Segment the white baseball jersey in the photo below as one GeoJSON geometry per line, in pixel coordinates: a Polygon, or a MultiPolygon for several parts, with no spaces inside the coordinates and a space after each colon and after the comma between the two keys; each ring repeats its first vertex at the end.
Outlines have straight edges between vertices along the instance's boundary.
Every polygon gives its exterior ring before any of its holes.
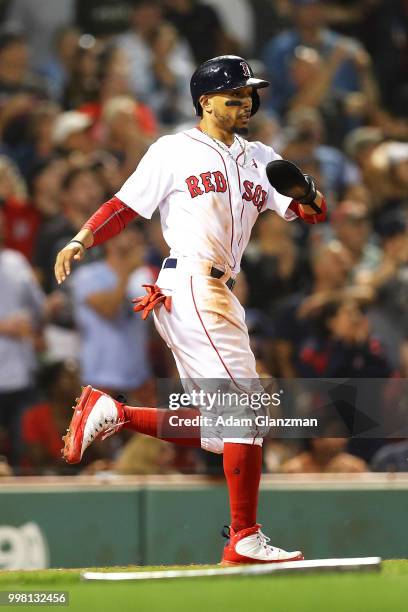
{"type": "MultiPolygon", "coordinates": [[[[172,296],[171,313],[161,306],[154,309],[154,319],[156,328],[173,353],[186,392],[205,383],[196,381],[225,379],[236,388],[260,391],[255,359],[250,346],[250,341],[245,321],[245,312],[234,293],[228,289],[225,283],[229,276],[238,273],[243,252],[250,238],[250,233],[259,213],[269,208],[288,220],[297,217],[288,207],[292,200],[277,193],[270,185],[266,176],[265,167],[268,162],[280,158],[272,149],[258,142],[250,143],[238,136],[230,148],[196,128],[161,138],[152,145],[134,172],[116,195],[123,202],[142,216],[150,218],[158,206],[160,211],[163,235],[170,248],[170,255],[177,259],[177,267],[164,267],[158,277],[157,284],[165,294],[172,296]],[[225,272],[222,278],[211,277],[212,265],[225,272]]],[[[201,444],[204,449],[214,452],[222,452],[224,441],[261,444],[264,432],[252,425],[244,428],[231,439],[231,432],[218,427],[201,428],[201,444]]]]}
{"type": "Polygon", "coordinates": [[[196,260],[209,260],[222,269],[229,268],[234,275],[239,272],[241,258],[250,238],[252,228],[260,212],[270,208],[289,221],[297,216],[288,207],[292,200],[280,194],[268,183],[265,171],[267,162],[281,158],[273,149],[259,142],[249,142],[238,136],[230,148],[213,139],[197,127],[174,135],[164,136],[151,146],[135,170],[116,195],[121,201],[144,217],[149,218],[159,206],[164,238],[169,246],[171,257],[187,257],[196,260]]]}

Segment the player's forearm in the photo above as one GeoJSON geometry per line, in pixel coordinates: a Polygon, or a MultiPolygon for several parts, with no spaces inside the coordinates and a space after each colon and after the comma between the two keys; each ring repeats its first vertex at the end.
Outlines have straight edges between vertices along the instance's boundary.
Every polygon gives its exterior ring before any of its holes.
{"type": "Polygon", "coordinates": [[[321,209],[321,213],[316,213],[316,211],[308,205],[303,204],[293,199],[289,207],[293,212],[305,222],[309,224],[316,224],[325,221],[327,216],[327,207],[325,199],[323,195],[319,192],[317,192],[315,202],[321,209]]]}
{"type": "MultiPolygon", "coordinates": [[[[86,245],[87,248],[101,244],[120,233],[128,224],[138,216],[136,212],[129,208],[128,206],[115,196],[100,207],[84,225],[80,232],[87,232],[86,236],[91,235],[92,241],[90,245],[86,245]]],[[[88,237],[88,241],[91,239],[88,237]]]]}
{"type": "Polygon", "coordinates": [[[128,207],[122,201],[115,197],[104,203],[84,225],[72,240],[58,253],[55,265],[55,276],[58,284],[61,284],[71,272],[71,267],[73,263],[82,259],[87,249],[105,242],[119,233],[125,228],[127,224],[137,216],[137,213],[128,207]]]}
{"type": "MultiPolygon", "coordinates": [[[[303,204],[299,203],[299,207],[305,215],[315,215],[316,211],[310,206],[306,204],[303,204]]],[[[323,199],[323,196],[321,192],[317,191],[315,200],[314,201],[317,205],[321,207],[323,199]]]]}

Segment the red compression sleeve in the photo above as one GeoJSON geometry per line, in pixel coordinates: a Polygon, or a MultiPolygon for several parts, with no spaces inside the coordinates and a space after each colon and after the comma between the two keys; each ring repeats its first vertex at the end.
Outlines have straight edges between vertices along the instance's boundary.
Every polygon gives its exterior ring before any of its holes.
{"type": "Polygon", "coordinates": [[[182,419],[193,419],[200,416],[199,410],[195,409],[184,409],[176,411],[181,420],[182,425],[176,426],[170,424],[170,418],[175,414],[172,410],[143,407],[133,407],[124,405],[125,419],[125,428],[183,446],[201,447],[201,431],[199,425],[185,425],[182,419]]]}
{"type": "Polygon", "coordinates": [[[224,442],[223,465],[229,493],[231,518],[231,525],[235,532],[246,528],[254,526],[256,522],[258,499],[259,486],[262,468],[262,447],[257,445],[224,442]]]}
{"type": "Polygon", "coordinates": [[[105,242],[119,233],[134,219],[139,215],[118,198],[115,196],[101,206],[84,225],[82,229],[88,229],[92,231],[94,237],[94,241],[92,246],[96,246],[105,242]]]}
{"type": "Polygon", "coordinates": [[[321,213],[311,214],[305,213],[301,207],[301,204],[293,199],[289,207],[294,213],[304,221],[309,224],[315,224],[320,223],[325,221],[327,216],[327,206],[325,198],[323,198],[321,204],[321,213]]]}

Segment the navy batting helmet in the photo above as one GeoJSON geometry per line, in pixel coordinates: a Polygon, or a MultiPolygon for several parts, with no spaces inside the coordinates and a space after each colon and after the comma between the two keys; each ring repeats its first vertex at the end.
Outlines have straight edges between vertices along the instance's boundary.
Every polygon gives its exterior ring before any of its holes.
{"type": "Polygon", "coordinates": [[[191,78],[190,89],[196,114],[202,116],[202,109],[198,99],[204,94],[215,93],[227,90],[232,90],[249,86],[253,87],[251,115],[254,115],[258,110],[260,102],[257,89],[267,87],[270,83],[267,81],[253,77],[253,72],[247,61],[240,57],[231,55],[225,55],[216,57],[206,61],[198,67],[191,78]]]}

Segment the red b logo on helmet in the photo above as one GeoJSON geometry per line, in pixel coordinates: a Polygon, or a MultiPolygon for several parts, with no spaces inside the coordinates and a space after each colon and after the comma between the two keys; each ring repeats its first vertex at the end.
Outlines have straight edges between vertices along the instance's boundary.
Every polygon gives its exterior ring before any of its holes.
{"type": "Polygon", "coordinates": [[[249,66],[246,62],[243,61],[239,63],[242,67],[244,76],[249,77],[247,78],[251,77],[251,74],[249,66]]]}

